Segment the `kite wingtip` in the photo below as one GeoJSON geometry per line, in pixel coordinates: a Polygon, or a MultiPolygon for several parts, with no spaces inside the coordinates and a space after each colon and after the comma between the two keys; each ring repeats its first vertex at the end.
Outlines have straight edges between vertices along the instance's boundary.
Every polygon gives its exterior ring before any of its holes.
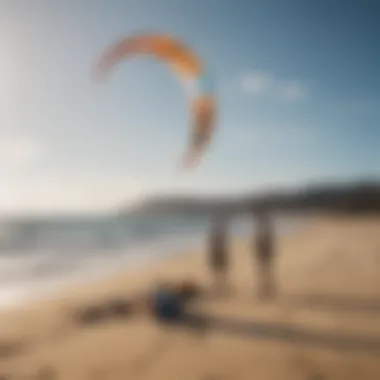
{"type": "Polygon", "coordinates": [[[94,83],[100,84],[105,82],[105,75],[100,70],[96,69],[95,69],[92,74],[92,79],[94,83]]]}
{"type": "Polygon", "coordinates": [[[187,170],[192,170],[196,168],[198,166],[200,159],[199,155],[194,152],[188,152],[184,157],[181,164],[181,168],[187,170]]]}

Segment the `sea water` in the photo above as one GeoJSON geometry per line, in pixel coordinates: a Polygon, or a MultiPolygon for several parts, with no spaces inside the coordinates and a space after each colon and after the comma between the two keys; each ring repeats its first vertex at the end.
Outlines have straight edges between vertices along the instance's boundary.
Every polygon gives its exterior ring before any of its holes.
{"type": "MultiPolygon", "coordinates": [[[[156,216],[130,214],[121,217],[112,215],[90,216],[69,216],[42,218],[8,219],[0,222],[0,308],[8,307],[30,297],[42,296],[68,282],[87,280],[96,276],[105,275],[124,268],[147,264],[165,257],[194,249],[200,248],[205,244],[210,223],[207,218],[186,215],[156,216]]],[[[252,232],[254,225],[250,219],[242,218],[232,222],[230,234],[234,236],[242,236],[252,232]]],[[[277,230],[284,233],[293,228],[294,223],[288,219],[276,218],[277,230]]]]}

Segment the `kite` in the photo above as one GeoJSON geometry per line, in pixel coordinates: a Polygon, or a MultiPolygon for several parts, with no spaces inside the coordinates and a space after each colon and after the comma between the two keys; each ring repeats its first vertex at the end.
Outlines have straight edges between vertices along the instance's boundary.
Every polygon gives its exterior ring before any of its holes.
{"type": "Polygon", "coordinates": [[[216,115],[216,104],[212,79],[199,57],[180,41],[168,35],[147,33],[125,37],[108,48],[101,57],[96,67],[95,76],[97,80],[103,80],[121,60],[139,56],[150,56],[158,59],[166,63],[179,77],[185,84],[190,93],[190,111],[192,119],[191,128],[191,136],[187,151],[184,156],[182,165],[186,168],[194,167],[208,146],[213,133],[216,115]]]}

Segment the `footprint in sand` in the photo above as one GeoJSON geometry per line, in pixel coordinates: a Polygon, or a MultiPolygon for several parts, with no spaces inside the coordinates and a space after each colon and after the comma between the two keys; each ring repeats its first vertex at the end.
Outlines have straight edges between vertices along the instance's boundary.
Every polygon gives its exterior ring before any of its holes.
{"type": "Polygon", "coordinates": [[[99,368],[95,368],[90,371],[88,378],[88,380],[106,380],[108,376],[107,377],[107,372],[105,368],[101,367],[99,368]]]}
{"type": "Polygon", "coordinates": [[[310,375],[307,379],[308,380],[327,380],[327,378],[322,374],[312,374],[314,375],[310,375]]]}
{"type": "Polygon", "coordinates": [[[41,367],[37,372],[36,376],[35,377],[36,380],[56,380],[58,377],[58,375],[56,371],[53,367],[47,366],[43,367],[41,367]]]}
{"type": "Polygon", "coordinates": [[[318,369],[314,368],[317,366],[313,361],[306,357],[302,355],[296,355],[293,359],[293,364],[297,370],[307,374],[305,376],[305,380],[327,380],[327,377],[323,374],[318,371],[318,369]]]}
{"type": "Polygon", "coordinates": [[[7,358],[15,356],[21,353],[26,349],[27,345],[25,342],[15,341],[11,342],[6,342],[0,343],[0,359],[7,359],[7,358]]]}

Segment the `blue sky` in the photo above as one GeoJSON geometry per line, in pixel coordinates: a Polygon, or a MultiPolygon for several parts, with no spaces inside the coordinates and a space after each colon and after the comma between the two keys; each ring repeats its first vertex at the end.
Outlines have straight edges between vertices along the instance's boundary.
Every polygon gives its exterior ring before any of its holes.
{"type": "Polygon", "coordinates": [[[0,66],[0,210],[4,212],[89,211],[102,210],[149,193],[168,192],[235,193],[281,185],[290,186],[321,180],[376,176],[380,174],[379,124],[380,118],[380,55],[378,47],[380,6],[377,1],[325,0],[310,2],[299,0],[234,0],[191,0],[123,0],[91,1],[5,0],[0,4],[1,45],[0,66]],[[146,30],[161,31],[175,35],[187,42],[207,63],[216,81],[220,112],[214,141],[197,171],[185,173],[178,170],[178,163],[186,146],[189,129],[189,117],[187,99],[179,81],[167,68],[152,59],[131,60],[119,65],[105,85],[95,85],[91,79],[91,70],[106,46],[123,36],[146,30]]]}

